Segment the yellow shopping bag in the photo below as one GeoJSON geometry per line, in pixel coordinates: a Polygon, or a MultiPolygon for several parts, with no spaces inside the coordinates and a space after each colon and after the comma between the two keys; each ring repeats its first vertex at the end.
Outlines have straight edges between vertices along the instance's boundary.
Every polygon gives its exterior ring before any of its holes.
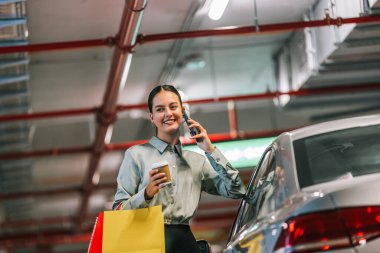
{"type": "Polygon", "coordinates": [[[104,213],[102,247],[102,253],[165,253],[164,224],[161,205],[151,207],[133,210],[105,211],[104,213]]]}

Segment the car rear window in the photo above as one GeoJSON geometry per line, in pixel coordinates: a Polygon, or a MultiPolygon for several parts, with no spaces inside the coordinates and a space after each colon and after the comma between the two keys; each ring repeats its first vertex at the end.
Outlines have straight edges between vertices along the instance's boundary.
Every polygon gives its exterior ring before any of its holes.
{"type": "Polygon", "coordinates": [[[297,171],[299,183],[301,188],[325,182],[380,172],[380,124],[373,126],[352,128],[313,136],[298,140],[293,143],[295,155],[297,171]]]}

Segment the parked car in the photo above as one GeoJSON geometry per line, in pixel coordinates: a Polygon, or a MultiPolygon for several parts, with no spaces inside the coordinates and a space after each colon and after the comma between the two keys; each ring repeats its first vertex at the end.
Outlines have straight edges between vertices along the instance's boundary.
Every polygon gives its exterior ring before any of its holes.
{"type": "Polygon", "coordinates": [[[380,252],[380,114],[326,122],[280,134],[266,150],[250,180],[247,192],[240,205],[226,248],[224,253],[243,252],[274,252],[278,253],[303,252],[345,252],[360,253],[369,252],[373,253],[380,252]]]}

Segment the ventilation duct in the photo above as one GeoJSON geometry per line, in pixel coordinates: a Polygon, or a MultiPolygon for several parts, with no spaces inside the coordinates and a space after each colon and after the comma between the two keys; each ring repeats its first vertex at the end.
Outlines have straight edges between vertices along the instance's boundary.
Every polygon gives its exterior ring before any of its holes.
{"type": "MultiPolygon", "coordinates": [[[[284,45],[275,58],[277,69],[278,90],[282,92],[296,91],[303,88],[319,88],[329,86],[369,84],[378,82],[380,75],[379,69],[380,63],[380,38],[378,34],[379,23],[367,24],[351,24],[338,27],[334,26],[300,30],[294,33],[286,45],[284,45]],[[349,83],[345,80],[352,77],[349,83]]],[[[357,0],[348,5],[345,0],[320,0],[314,5],[304,17],[305,20],[310,20],[326,18],[350,17],[368,15],[377,11],[380,1],[357,0]]],[[[351,98],[346,96],[320,96],[305,98],[298,97],[280,96],[276,102],[278,106],[290,109],[312,108],[316,105],[343,105],[347,101],[351,101],[349,110],[354,110],[361,107],[362,101],[354,98],[358,94],[350,94],[351,98]]],[[[366,95],[366,102],[372,102],[380,108],[380,92],[373,92],[366,95]]]]}

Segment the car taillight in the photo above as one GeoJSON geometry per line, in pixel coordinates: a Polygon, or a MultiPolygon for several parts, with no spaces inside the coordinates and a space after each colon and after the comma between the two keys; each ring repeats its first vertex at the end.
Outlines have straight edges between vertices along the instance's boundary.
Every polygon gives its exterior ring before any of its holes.
{"type": "Polygon", "coordinates": [[[355,246],[364,244],[369,240],[380,237],[380,207],[375,206],[365,207],[345,208],[337,210],[327,211],[302,215],[289,219],[283,226],[281,234],[275,248],[276,252],[298,253],[320,251],[325,251],[342,248],[355,246]]]}
{"type": "Polygon", "coordinates": [[[351,239],[353,245],[361,245],[366,243],[366,242],[375,238],[380,237],[380,206],[367,206],[369,207],[351,208],[346,208],[340,210],[342,217],[344,217],[344,222],[350,234],[351,239]]]}

